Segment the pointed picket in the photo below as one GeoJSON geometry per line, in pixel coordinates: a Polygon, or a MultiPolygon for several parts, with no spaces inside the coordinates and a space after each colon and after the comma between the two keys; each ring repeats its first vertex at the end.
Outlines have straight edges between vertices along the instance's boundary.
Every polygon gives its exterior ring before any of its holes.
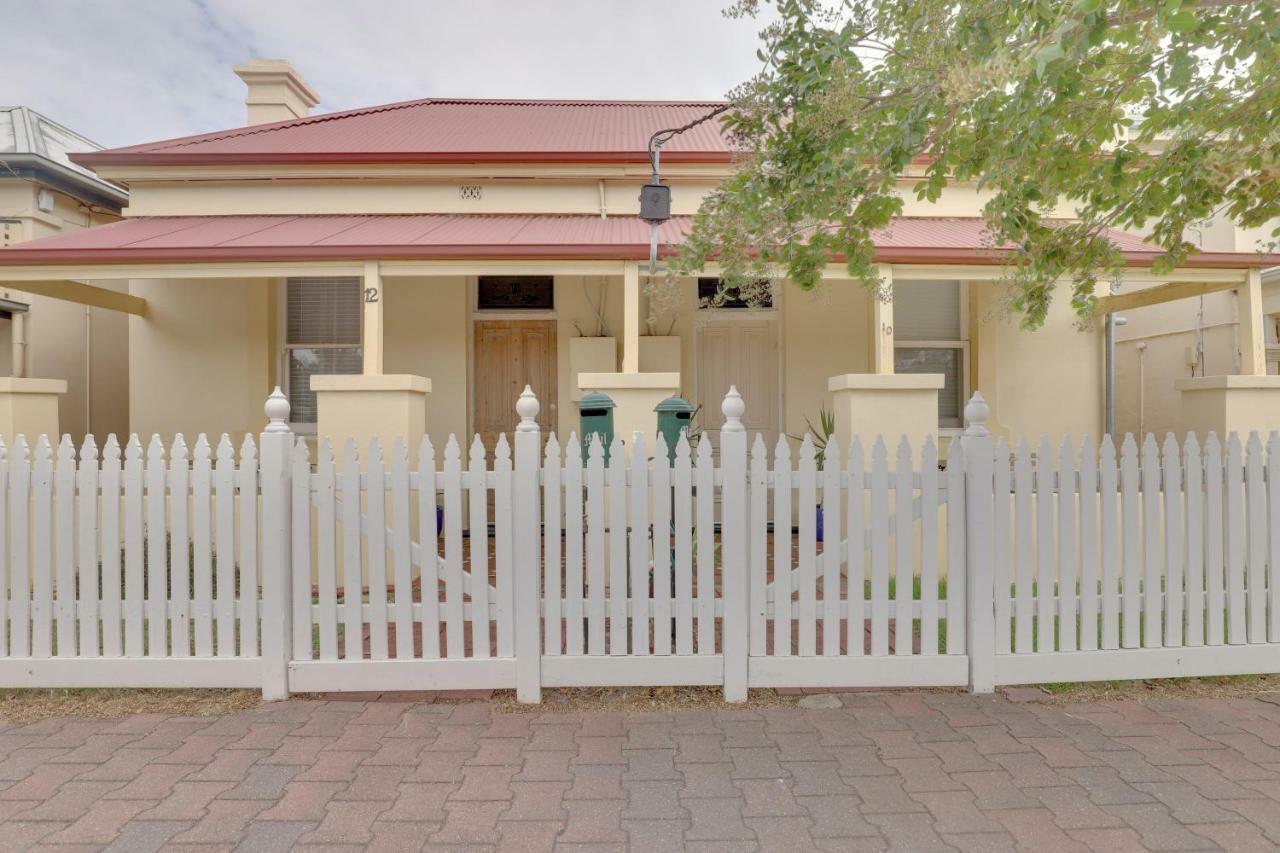
{"type": "Polygon", "coordinates": [[[1091,438],[1087,434],[1082,440],[1079,456],[1079,505],[1080,613],[1079,648],[1083,651],[1097,651],[1099,639],[1098,630],[1099,619],[1098,596],[1099,573],[1098,550],[1098,455],[1091,438]]]}
{"type": "Polygon", "coordinates": [[[600,434],[594,433],[588,438],[586,541],[588,614],[588,655],[604,655],[608,652],[606,640],[606,596],[605,503],[606,495],[605,482],[604,445],[600,434]]]}
{"type": "Polygon", "coordinates": [[[543,483],[543,572],[542,584],[544,604],[543,627],[543,654],[550,656],[560,655],[562,651],[562,583],[563,571],[561,559],[562,514],[561,510],[562,490],[561,484],[563,471],[560,460],[560,448],[554,433],[549,436],[544,448],[544,457],[542,469],[543,483]]]}
{"type": "Polygon", "coordinates": [[[328,438],[322,438],[318,444],[315,498],[317,505],[316,526],[318,574],[317,579],[318,590],[317,621],[319,628],[319,659],[329,661],[338,660],[338,603],[337,599],[338,579],[338,518],[336,506],[337,484],[337,470],[332,446],[328,438]]]}
{"type": "MultiPolygon", "coordinates": [[[[864,655],[866,630],[865,611],[867,568],[865,530],[866,487],[863,448],[858,436],[853,436],[848,457],[848,486],[846,536],[847,550],[846,554],[847,568],[846,596],[848,609],[846,651],[850,655],[859,656],[864,655]]],[[[786,564],[789,571],[790,557],[790,535],[782,536],[786,547],[786,564]]],[[[787,500],[789,524],[790,493],[788,488],[787,500]]],[[[779,445],[785,447],[784,438],[779,445]]],[[[782,498],[780,492],[774,500],[782,498]]],[[[788,619],[788,642],[790,632],[788,619]]]]}
{"type": "Polygon", "coordinates": [[[1015,483],[1016,577],[1015,585],[1016,641],[1013,648],[1017,654],[1034,652],[1034,594],[1033,519],[1032,512],[1035,484],[1033,470],[1032,452],[1025,437],[1017,442],[1014,477],[1015,483]]]}
{"type": "MultiPolygon", "coordinates": [[[[409,450],[402,437],[395,437],[391,449],[390,492],[391,515],[390,536],[391,566],[390,573],[394,589],[393,611],[395,644],[394,655],[397,660],[409,660],[415,658],[415,622],[413,612],[414,598],[412,572],[412,535],[409,459],[409,450]]],[[[420,558],[424,567],[429,565],[427,552],[420,546],[420,558]]],[[[423,536],[421,528],[418,535],[423,536]]]]}
{"type": "Polygon", "coordinates": [[[914,492],[913,481],[915,473],[911,447],[904,436],[898,443],[894,481],[895,505],[895,607],[894,654],[900,656],[912,655],[914,651],[914,608],[915,544],[913,514],[914,492]]]}
{"type": "Polygon", "coordinates": [[[19,433],[9,454],[8,484],[9,488],[8,502],[10,509],[8,555],[10,605],[9,618],[10,622],[9,651],[13,657],[28,657],[31,653],[32,602],[31,598],[32,560],[29,545],[32,488],[33,484],[32,467],[28,446],[24,436],[19,433]]]}
{"type": "Polygon", "coordinates": [[[1269,614],[1268,635],[1271,643],[1280,643],[1280,432],[1272,431],[1269,435],[1267,443],[1268,527],[1270,533],[1268,553],[1268,576],[1267,581],[1269,614]]]}
{"type": "MultiPolygon", "coordinates": [[[[214,656],[213,631],[213,526],[214,515],[212,477],[212,451],[206,433],[199,433],[194,447],[191,479],[192,501],[192,554],[193,598],[192,612],[196,656],[204,658],[214,656]]],[[[104,516],[106,509],[106,472],[104,467],[104,516]]],[[[310,580],[308,575],[308,594],[310,580]]]]}
{"type": "Polygon", "coordinates": [[[1182,483],[1182,456],[1180,447],[1172,433],[1167,433],[1162,450],[1163,467],[1164,525],[1164,645],[1168,647],[1183,646],[1184,589],[1183,582],[1183,560],[1185,552],[1183,517],[1185,506],[1182,483]]]}
{"type": "Polygon", "coordinates": [[[564,606],[565,642],[564,650],[566,655],[582,655],[586,653],[584,623],[586,612],[584,604],[584,516],[583,475],[584,461],[582,455],[581,442],[576,433],[571,433],[565,447],[563,476],[564,486],[564,570],[565,602],[564,606]]]}
{"type": "Polygon", "coordinates": [[[1042,437],[1036,449],[1036,506],[1037,572],[1036,587],[1037,593],[1036,650],[1039,653],[1056,651],[1055,575],[1054,552],[1054,509],[1055,475],[1052,449],[1047,437],[1042,437]]]}
{"type": "Polygon", "coordinates": [[[171,608],[170,616],[171,654],[175,657],[189,657],[191,653],[190,548],[189,492],[190,488],[190,472],[187,448],[182,434],[177,434],[171,446],[168,481],[170,494],[169,507],[169,564],[171,568],[170,586],[171,608]]]}
{"type": "Polygon", "coordinates": [[[1204,450],[1204,470],[1206,490],[1205,509],[1206,598],[1207,602],[1206,633],[1206,644],[1212,646],[1223,645],[1225,637],[1225,575],[1224,554],[1226,533],[1223,494],[1225,474],[1222,463],[1222,447],[1216,434],[1210,431],[1207,437],[1204,450]]]}
{"type": "MultiPolygon", "coordinates": [[[[493,468],[494,488],[494,599],[496,614],[494,629],[497,657],[514,657],[514,620],[513,527],[514,521],[512,496],[513,484],[513,471],[511,450],[505,434],[500,434],[495,447],[493,468]]],[[[536,562],[526,570],[537,572],[536,562]]],[[[535,517],[540,524],[540,514],[534,509],[535,517]]],[[[536,582],[531,585],[536,590],[540,585],[536,582]]]]}
{"type": "Polygon", "coordinates": [[[1263,446],[1257,432],[1251,432],[1247,440],[1245,478],[1247,512],[1246,519],[1247,539],[1246,608],[1247,638],[1249,643],[1261,643],[1266,641],[1267,616],[1266,611],[1266,587],[1267,527],[1265,466],[1263,446]]]}
{"type": "Polygon", "coordinates": [[[615,436],[609,449],[606,476],[608,484],[608,551],[606,567],[608,589],[609,627],[609,654],[615,656],[628,654],[628,587],[627,494],[626,479],[627,457],[620,437],[615,436]]]}
{"type": "Polygon", "coordinates": [[[939,570],[938,511],[938,451],[933,435],[928,435],[921,452],[920,486],[920,653],[926,655],[937,655],[939,650],[938,613],[939,570]]]}
{"type": "Polygon", "coordinates": [[[1244,489],[1244,470],[1243,449],[1238,434],[1232,432],[1227,443],[1225,508],[1227,517],[1226,536],[1227,566],[1227,642],[1233,645],[1247,643],[1247,624],[1245,580],[1246,566],[1247,524],[1244,489]]]}
{"type": "Polygon", "coordinates": [[[440,535],[437,496],[438,486],[434,447],[429,437],[424,433],[418,447],[418,489],[417,493],[420,567],[419,577],[421,608],[421,654],[424,659],[437,660],[441,657],[440,635],[441,559],[439,552],[440,535]]]}
{"type": "Polygon", "coordinates": [[[1186,548],[1185,584],[1186,590],[1186,643],[1190,646],[1202,646],[1204,642],[1204,618],[1205,606],[1204,583],[1205,531],[1204,500],[1204,480],[1200,449],[1195,433],[1189,433],[1185,445],[1185,470],[1186,548]]]}
{"type": "Polygon", "coordinates": [[[652,490],[653,514],[652,522],[653,538],[652,556],[653,598],[653,648],[656,655],[671,655],[673,642],[672,587],[674,570],[672,561],[671,472],[669,449],[663,436],[659,433],[656,440],[653,456],[652,490]]]}
{"type": "MultiPolygon", "coordinates": [[[[773,656],[790,656],[792,652],[792,602],[793,598],[792,581],[793,562],[792,555],[792,475],[789,443],[786,436],[780,435],[774,450],[775,483],[774,489],[773,584],[774,588],[773,607],[773,656]]],[[[850,581],[851,597],[853,581],[851,577],[850,581]]]]}
{"type": "MultiPolygon", "coordinates": [[[[291,563],[289,567],[293,608],[292,627],[292,646],[294,660],[312,660],[314,656],[312,607],[313,547],[311,465],[307,443],[303,437],[297,436],[292,450],[291,549],[291,563]]],[[[196,605],[197,623],[199,622],[200,597],[197,593],[196,605]]],[[[196,522],[198,527],[200,511],[197,503],[196,522]]]]}
{"type": "Polygon", "coordinates": [[[339,476],[341,495],[342,588],[343,659],[348,660],[360,660],[364,658],[362,604],[363,600],[361,510],[361,475],[358,451],[354,438],[348,438],[344,445],[339,476]]]}
{"type": "Polygon", "coordinates": [[[888,656],[889,651],[889,527],[888,523],[889,485],[887,450],[882,437],[878,437],[873,445],[870,482],[871,532],[871,628],[870,655],[876,657],[888,656]]]}
{"type": "Polygon", "coordinates": [[[1142,577],[1142,541],[1141,486],[1138,448],[1132,434],[1126,434],[1121,450],[1120,471],[1123,542],[1123,592],[1121,620],[1121,643],[1123,648],[1137,648],[1141,645],[1142,611],[1141,581],[1142,577]]]}
{"type": "Polygon", "coordinates": [[[476,433],[470,446],[467,478],[468,486],[469,531],[468,554],[470,562],[471,618],[470,630],[472,657],[487,658],[491,656],[489,625],[490,621],[488,519],[488,498],[486,452],[480,436],[476,433]]]}
{"type": "Polygon", "coordinates": [[[715,495],[714,482],[714,465],[710,440],[704,431],[698,443],[695,476],[696,534],[697,653],[701,655],[715,654],[715,574],[716,536],[714,522],[715,495]]]}
{"type": "Polygon", "coordinates": [[[842,484],[841,453],[837,438],[831,435],[823,451],[823,468],[821,476],[824,529],[824,543],[821,557],[822,573],[822,655],[827,656],[838,655],[840,651],[841,631],[841,568],[842,519],[841,496],[842,484]]]}
{"type": "Polygon", "coordinates": [[[651,559],[649,545],[649,500],[647,451],[643,436],[637,432],[634,436],[631,451],[631,483],[625,491],[629,492],[629,523],[631,532],[629,553],[631,609],[631,654],[635,656],[649,656],[651,651],[649,602],[650,598],[651,559]]]}
{"type": "Polygon", "coordinates": [[[147,657],[164,657],[168,655],[167,601],[168,563],[166,531],[167,499],[165,453],[159,435],[154,435],[148,445],[145,476],[146,484],[146,540],[147,544],[146,597],[147,657]]]}
{"type": "Polygon", "coordinates": [[[799,456],[799,467],[796,475],[797,489],[797,512],[799,519],[798,572],[795,580],[798,590],[798,611],[797,615],[798,631],[797,650],[799,655],[807,657],[816,655],[816,453],[811,434],[806,434],[801,446],[799,456]]]}
{"type": "MultiPolygon", "coordinates": [[[[143,452],[138,436],[134,433],[126,446],[124,470],[125,488],[125,656],[130,657],[142,657],[145,652],[145,610],[144,497],[144,471],[143,452]]],[[[227,655],[234,655],[234,639],[228,641],[227,655]]],[[[228,507],[235,497],[228,491],[228,507]]],[[[231,509],[227,510],[227,518],[231,519],[231,509]]],[[[222,654],[221,642],[218,651],[222,654]]],[[[230,561],[234,566],[234,557],[230,561]]]]}
{"type": "Polygon", "coordinates": [[[102,496],[101,509],[101,596],[102,600],[101,619],[102,651],[105,657],[123,657],[121,614],[122,579],[121,570],[121,453],[118,441],[114,434],[109,434],[103,447],[100,486],[102,496]]]}
{"type": "Polygon", "coordinates": [[[1142,592],[1143,610],[1142,631],[1144,648],[1156,648],[1162,646],[1162,613],[1163,609],[1161,523],[1160,515],[1162,475],[1157,445],[1153,434],[1148,433],[1142,445],[1143,560],[1143,573],[1142,592]]]}
{"type": "Polygon", "coordinates": [[[949,655],[965,654],[968,649],[967,586],[968,582],[966,529],[967,523],[965,459],[964,452],[952,454],[948,460],[946,475],[947,489],[947,561],[948,565],[947,610],[949,616],[946,628],[946,648],[949,655]]]}
{"type": "Polygon", "coordinates": [[[768,469],[767,450],[762,435],[757,432],[750,451],[748,487],[749,573],[749,656],[765,656],[768,646],[768,603],[767,599],[768,581],[767,575],[768,551],[768,469]]]}
{"type": "Polygon", "coordinates": [[[1101,588],[1101,636],[1100,645],[1103,650],[1113,650],[1119,648],[1120,640],[1120,573],[1118,513],[1117,497],[1119,485],[1116,452],[1111,435],[1103,436],[1099,456],[1099,481],[1101,588]]]}
{"type": "Polygon", "coordinates": [[[446,444],[441,485],[444,501],[445,605],[445,624],[446,656],[450,659],[460,659],[465,657],[465,636],[462,525],[463,506],[462,493],[461,450],[455,436],[451,434],[446,444]]]}
{"type": "Polygon", "coordinates": [[[52,520],[53,472],[52,450],[48,436],[42,434],[36,442],[32,474],[32,549],[33,573],[31,614],[32,630],[31,654],[35,657],[51,657],[53,650],[52,627],[53,590],[52,520]]]}
{"type": "Polygon", "coordinates": [[[54,604],[56,627],[56,656],[61,657],[75,657],[78,653],[76,614],[77,601],[75,571],[75,502],[76,466],[75,449],[69,435],[64,434],[57,448],[54,478],[54,511],[53,522],[55,573],[56,586],[54,604]]]}
{"type": "Polygon", "coordinates": [[[693,499],[692,488],[693,480],[691,451],[687,431],[682,431],[677,442],[673,478],[673,500],[675,567],[675,651],[677,655],[689,655],[694,653],[693,635],[694,595],[693,582],[693,499]]]}
{"type": "Polygon", "coordinates": [[[252,434],[247,434],[241,445],[238,470],[239,512],[239,576],[238,580],[239,598],[238,602],[240,651],[243,656],[254,657],[259,654],[258,633],[259,608],[258,531],[258,460],[257,449],[252,434]]]}
{"type": "Polygon", "coordinates": [[[1076,457],[1069,438],[1064,437],[1059,449],[1057,487],[1058,595],[1058,650],[1070,652],[1078,649],[1076,634],[1077,622],[1077,584],[1078,580],[1076,516],[1077,504],[1075,469],[1076,457]]]}
{"type": "Polygon", "coordinates": [[[15,604],[9,598],[8,545],[12,538],[9,527],[9,468],[8,449],[0,437],[0,657],[9,657],[9,629],[10,613],[15,604]]]}
{"type": "Polygon", "coordinates": [[[993,466],[993,485],[994,499],[993,522],[994,560],[993,568],[995,597],[995,637],[997,654],[1011,654],[1013,650],[1013,635],[1012,604],[1014,592],[1013,585],[1011,551],[1013,544],[1011,538],[1011,519],[1012,475],[1010,450],[1004,437],[999,437],[995,444],[993,466]]]}

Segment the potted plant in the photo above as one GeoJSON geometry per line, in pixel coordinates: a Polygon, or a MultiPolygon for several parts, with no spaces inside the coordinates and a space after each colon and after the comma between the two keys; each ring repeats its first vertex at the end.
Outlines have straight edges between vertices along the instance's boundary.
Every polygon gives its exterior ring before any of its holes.
{"type": "MultiPolygon", "coordinates": [[[[806,417],[805,421],[808,433],[812,438],[812,442],[816,450],[815,459],[817,471],[822,473],[825,463],[825,452],[828,442],[835,432],[835,416],[833,411],[823,406],[818,412],[816,425],[810,418],[806,417]]],[[[822,503],[818,502],[815,508],[815,522],[816,540],[821,543],[824,539],[824,516],[822,503]]],[[[790,436],[798,441],[803,441],[803,436],[794,436],[790,436]]]]}

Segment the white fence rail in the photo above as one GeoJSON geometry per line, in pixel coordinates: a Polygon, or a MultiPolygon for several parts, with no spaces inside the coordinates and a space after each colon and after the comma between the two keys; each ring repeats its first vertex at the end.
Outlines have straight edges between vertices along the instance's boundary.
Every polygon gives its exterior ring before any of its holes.
{"type": "Polygon", "coordinates": [[[538,401],[528,389],[517,403],[518,425],[489,452],[476,437],[466,451],[451,437],[440,454],[426,437],[416,447],[309,444],[287,428],[288,404],[278,392],[267,402],[268,428],[235,451],[230,440],[119,445],[18,440],[0,456],[0,684],[7,686],[260,686],[269,698],[320,690],[515,688],[520,699],[536,702],[543,686],[722,684],[727,699],[742,700],[749,687],[963,685],[982,691],[1007,683],[1262,672],[1280,670],[1280,475],[1280,436],[1176,441],[1050,447],[992,441],[980,395],[967,407],[968,428],[940,469],[936,444],[827,445],[820,458],[812,442],[748,445],[738,392],[726,396],[718,455],[706,439],[648,448],[641,438],[609,447],[538,433],[538,401]]]}

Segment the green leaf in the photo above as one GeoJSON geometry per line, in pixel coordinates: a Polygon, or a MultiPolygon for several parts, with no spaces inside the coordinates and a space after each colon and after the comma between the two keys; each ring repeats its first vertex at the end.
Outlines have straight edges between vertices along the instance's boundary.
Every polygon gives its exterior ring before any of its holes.
{"type": "Polygon", "coordinates": [[[1185,33],[1195,29],[1199,22],[1195,13],[1190,10],[1181,10],[1165,18],[1165,24],[1172,32],[1179,33],[1185,33]]]}

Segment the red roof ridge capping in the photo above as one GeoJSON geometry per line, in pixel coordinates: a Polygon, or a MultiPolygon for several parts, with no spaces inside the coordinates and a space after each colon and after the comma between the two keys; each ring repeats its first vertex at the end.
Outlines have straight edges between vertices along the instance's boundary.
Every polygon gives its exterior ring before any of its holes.
{"type": "MultiPolygon", "coordinates": [[[[255,137],[382,114],[433,106],[520,107],[565,107],[609,109],[630,107],[674,110],[689,109],[711,110],[726,103],[720,100],[626,100],[475,98],[436,97],[409,100],[222,130],[72,155],[73,161],[83,166],[151,162],[163,157],[165,162],[184,162],[173,156],[176,149],[255,137]]],[[[201,153],[202,162],[213,162],[210,157],[218,157],[228,162],[245,162],[291,155],[290,160],[308,152],[259,152],[241,152],[201,153]]],[[[310,158],[323,162],[333,162],[334,154],[351,156],[352,162],[363,162],[370,151],[324,152],[323,156],[309,154],[310,158]]],[[[667,125],[660,122],[651,128],[645,128],[645,140],[638,140],[634,151],[629,148],[625,153],[643,155],[647,133],[662,129],[667,125]]],[[[494,145],[494,153],[500,153],[504,159],[512,160],[512,153],[494,145]]],[[[422,153],[404,150],[393,153],[404,159],[405,154],[422,153]]],[[[472,156],[482,155],[487,152],[471,149],[472,156]]],[[[683,115],[677,123],[684,123],[683,115]]],[[[576,152],[581,160],[583,152],[576,152]]],[[[434,152],[441,155],[450,152],[434,152]]]]}
{"type": "MultiPolygon", "coordinates": [[[[649,226],[634,216],[601,217],[591,214],[420,214],[258,214],[203,216],[137,217],[0,249],[0,265],[256,261],[489,259],[642,260],[649,256],[649,226]]],[[[1008,249],[992,245],[980,217],[902,217],[873,234],[879,263],[987,266],[1001,264],[1008,256],[1008,249]]],[[[1247,269],[1280,265],[1280,256],[1255,253],[1202,253],[1192,256],[1183,268],[1247,269]]],[[[1126,263],[1136,267],[1150,266],[1163,251],[1134,234],[1107,232],[1120,248],[1126,263]]],[[[670,256],[688,233],[693,217],[679,215],[661,226],[659,237],[663,255],[670,256]]]]}

